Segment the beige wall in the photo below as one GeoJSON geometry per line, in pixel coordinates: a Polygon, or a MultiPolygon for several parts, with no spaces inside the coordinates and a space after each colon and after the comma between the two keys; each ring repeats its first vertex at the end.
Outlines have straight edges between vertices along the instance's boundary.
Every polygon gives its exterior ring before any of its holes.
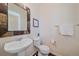
{"type": "MultiPolygon", "coordinates": [[[[79,55],[79,35],[78,37],[79,33],[79,27],[77,26],[76,26],[79,22],[78,18],[79,20],[78,14],[79,16],[79,10],[78,12],[79,8],[79,4],[54,4],[56,3],[52,4],[37,4],[33,3],[35,4],[31,3],[31,4],[28,3],[24,5],[28,6],[31,10],[31,33],[30,35],[32,38],[36,36],[38,32],[40,32],[41,38],[41,39],[43,42],[43,44],[47,45],[51,48],[51,52],[55,52],[59,54],[60,55],[79,55]],[[72,36],[63,36],[60,34],[59,33],[59,27],[58,29],[57,25],[63,25],[61,24],[66,23],[73,24],[74,26],[74,35],[72,36]],[[33,17],[38,19],[40,22],[40,28],[35,28],[32,26],[33,22],[32,22],[33,20],[32,19],[33,17]],[[54,46],[50,43],[50,40],[55,40],[56,42],[56,47],[52,47],[54,46]]],[[[2,39],[1,37],[0,40],[0,44],[2,41],[6,42],[7,38],[2,39]]],[[[1,56],[1,51],[0,54],[1,56]]],[[[7,55],[6,52],[5,54],[7,55]]],[[[10,40],[9,38],[8,40],[10,40]]],[[[13,38],[12,40],[14,40],[13,38]]]]}
{"type": "Polygon", "coordinates": [[[79,14],[79,11],[78,10],[79,10],[79,4],[42,4],[40,5],[40,22],[41,24],[40,24],[40,34],[41,34],[41,38],[43,40],[43,43],[51,47],[51,52],[56,52],[57,54],[59,54],[59,55],[79,55],[79,36],[78,35],[79,35],[79,29],[78,26],[76,26],[76,24],[77,22],[76,22],[78,20],[78,23],[79,23],[79,20],[78,19],[79,19],[78,14],[79,14]],[[65,24],[73,24],[74,25],[74,35],[73,36],[62,36],[61,34],[59,34],[59,27],[58,26],[60,26],[65,23],[65,24]],[[50,44],[50,40],[55,40],[56,41],[56,47],[53,47],[53,45],[52,44],[50,44]],[[78,17],[78,19],[77,18],[78,17]],[[78,10],[77,9],[78,9],[78,10]],[[78,13],[78,14],[77,13],[78,13]]]}

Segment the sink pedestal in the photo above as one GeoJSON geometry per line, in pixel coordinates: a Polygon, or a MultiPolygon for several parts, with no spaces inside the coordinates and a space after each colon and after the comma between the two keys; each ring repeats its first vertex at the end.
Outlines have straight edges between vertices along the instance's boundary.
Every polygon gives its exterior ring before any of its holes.
{"type": "Polygon", "coordinates": [[[26,56],[26,51],[25,50],[23,51],[19,52],[18,51],[17,56],[26,56]]]}

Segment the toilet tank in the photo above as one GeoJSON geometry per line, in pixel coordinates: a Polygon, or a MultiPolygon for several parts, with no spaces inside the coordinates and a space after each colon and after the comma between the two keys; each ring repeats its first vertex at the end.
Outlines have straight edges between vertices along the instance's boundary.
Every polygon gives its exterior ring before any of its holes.
{"type": "Polygon", "coordinates": [[[34,46],[37,47],[40,45],[40,39],[41,38],[37,37],[33,39],[34,41],[34,46]]]}

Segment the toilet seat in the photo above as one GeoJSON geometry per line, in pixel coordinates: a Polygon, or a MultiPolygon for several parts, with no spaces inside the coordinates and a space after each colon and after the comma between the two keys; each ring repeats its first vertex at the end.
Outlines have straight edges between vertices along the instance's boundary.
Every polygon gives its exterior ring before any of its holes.
{"type": "Polygon", "coordinates": [[[45,45],[41,45],[40,43],[41,43],[40,37],[36,37],[32,40],[34,40],[34,45],[38,50],[38,56],[48,56],[49,52],[49,47],[45,45]]]}
{"type": "Polygon", "coordinates": [[[48,54],[49,52],[49,47],[45,45],[40,45],[39,47],[39,51],[43,54],[48,54]]]}

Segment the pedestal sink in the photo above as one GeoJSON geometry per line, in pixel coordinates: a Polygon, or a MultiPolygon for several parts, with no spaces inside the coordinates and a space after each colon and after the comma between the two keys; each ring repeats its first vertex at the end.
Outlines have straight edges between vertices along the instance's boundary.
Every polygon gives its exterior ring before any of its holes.
{"type": "Polygon", "coordinates": [[[21,39],[19,42],[19,40],[17,41],[13,41],[6,43],[5,42],[4,49],[5,51],[9,53],[17,53],[19,55],[25,55],[25,49],[29,47],[28,46],[32,44],[33,40],[32,42],[32,39],[28,38],[23,38],[25,39],[21,39]]]}

